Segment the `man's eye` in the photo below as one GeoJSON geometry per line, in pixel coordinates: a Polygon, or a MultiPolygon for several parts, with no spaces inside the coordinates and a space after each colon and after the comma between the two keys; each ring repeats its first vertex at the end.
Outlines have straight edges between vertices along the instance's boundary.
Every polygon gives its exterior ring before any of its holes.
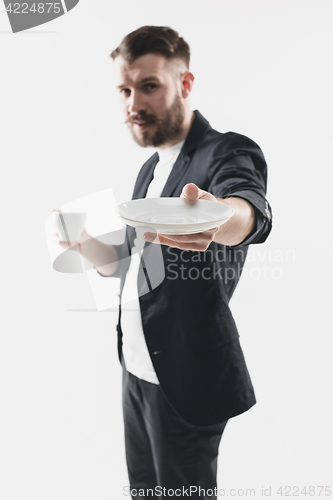
{"type": "Polygon", "coordinates": [[[145,85],[145,89],[149,90],[153,90],[158,87],[157,86],[157,85],[153,83],[149,83],[145,85]]]}
{"type": "Polygon", "coordinates": [[[130,95],[130,89],[124,88],[122,89],[121,90],[121,94],[125,94],[123,95],[128,96],[130,95]]]}

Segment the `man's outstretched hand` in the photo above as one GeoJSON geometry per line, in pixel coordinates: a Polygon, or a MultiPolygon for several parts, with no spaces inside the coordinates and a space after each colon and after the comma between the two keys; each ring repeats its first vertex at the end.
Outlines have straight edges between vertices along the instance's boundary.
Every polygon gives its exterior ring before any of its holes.
{"type": "Polygon", "coordinates": [[[192,183],[190,183],[185,185],[182,191],[181,197],[193,201],[199,199],[207,200],[212,201],[217,201],[216,197],[212,195],[212,194],[200,189],[196,184],[192,183]]]}
{"type": "MultiPolygon", "coordinates": [[[[164,235],[147,232],[143,235],[146,241],[159,244],[166,245],[184,250],[190,250],[205,251],[213,240],[215,234],[219,228],[217,227],[210,230],[193,234],[183,235],[164,235]]],[[[193,182],[185,185],[182,191],[181,197],[193,201],[200,199],[203,200],[208,200],[214,202],[219,201],[213,195],[199,188],[193,182]]]]}

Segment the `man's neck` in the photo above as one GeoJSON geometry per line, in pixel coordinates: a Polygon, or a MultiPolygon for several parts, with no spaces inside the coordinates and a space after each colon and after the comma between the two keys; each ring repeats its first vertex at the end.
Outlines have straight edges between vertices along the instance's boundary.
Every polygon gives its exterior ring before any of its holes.
{"type": "Polygon", "coordinates": [[[195,115],[193,111],[189,110],[189,112],[185,115],[185,119],[184,119],[182,131],[180,135],[172,141],[166,143],[158,147],[160,148],[157,149],[162,149],[160,150],[166,149],[186,139],[187,136],[189,132],[195,117],[195,115]]]}

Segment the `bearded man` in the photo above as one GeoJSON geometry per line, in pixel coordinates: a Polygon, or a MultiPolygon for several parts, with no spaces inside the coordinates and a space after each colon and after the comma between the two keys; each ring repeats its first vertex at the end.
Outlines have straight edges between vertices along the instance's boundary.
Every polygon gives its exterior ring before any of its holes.
{"type": "MultiPolygon", "coordinates": [[[[153,286],[154,268],[134,257],[138,236],[133,228],[128,227],[125,244],[116,246],[106,245],[83,232],[81,251],[102,276],[117,276],[121,278],[121,304],[117,329],[119,357],[123,367],[123,406],[126,454],[132,497],[147,497],[174,496],[207,499],[216,498],[216,475],[219,444],[228,419],[245,412],[255,404],[256,399],[239,340],[238,332],[228,304],[238,282],[250,243],[264,243],[272,227],[271,210],[266,198],[267,168],[263,153],[255,142],[241,134],[216,132],[199,112],[191,110],[189,99],[195,76],[189,71],[190,53],[188,44],[173,29],[166,27],[144,26],[129,34],[111,54],[114,64],[117,88],[124,117],[135,141],[142,147],[154,147],[156,151],[141,168],[134,188],[133,199],[149,197],[184,197],[190,200],[209,200],[213,203],[222,203],[233,208],[235,214],[225,224],[210,230],[188,235],[157,235],[149,231],[144,232],[145,247],[153,261],[154,247],[163,253],[165,278],[158,286],[153,286]],[[191,279],[191,270],[195,266],[197,279],[191,279]],[[132,292],[138,288],[135,298],[132,292]]],[[[73,241],[73,251],[80,247],[73,241]]]]}

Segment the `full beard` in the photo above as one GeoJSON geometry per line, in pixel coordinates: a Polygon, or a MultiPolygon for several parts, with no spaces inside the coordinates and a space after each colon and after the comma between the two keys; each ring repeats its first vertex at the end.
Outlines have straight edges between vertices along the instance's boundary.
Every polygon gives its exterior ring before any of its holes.
{"type": "Polygon", "coordinates": [[[167,112],[165,117],[159,121],[152,115],[147,115],[144,113],[140,113],[128,123],[133,138],[136,143],[142,147],[158,147],[179,137],[182,131],[182,126],[185,116],[185,112],[182,106],[180,97],[178,94],[175,98],[173,103],[167,112]],[[157,129],[153,135],[149,136],[149,130],[144,132],[139,138],[133,131],[133,120],[144,120],[157,124],[157,129]]]}

